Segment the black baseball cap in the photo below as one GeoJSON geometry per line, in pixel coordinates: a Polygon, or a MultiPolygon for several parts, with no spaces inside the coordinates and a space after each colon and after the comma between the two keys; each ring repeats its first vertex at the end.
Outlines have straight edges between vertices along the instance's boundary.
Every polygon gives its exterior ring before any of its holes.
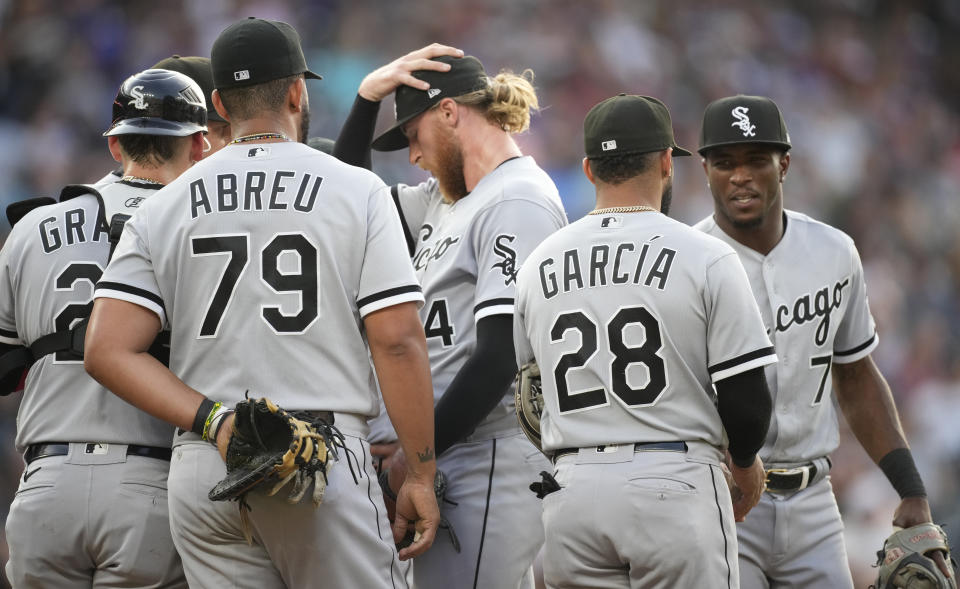
{"type": "Polygon", "coordinates": [[[219,89],[253,85],[301,73],[308,79],[323,79],[307,68],[298,33],[290,24],[250,17],[225,28],[213,43],[211,54],[214,86],[219,89]]]}
{"type": "Polygon", "coordinates": [[[789,150],[791,147],[789,135],[781,112],[775,102],[769,98],[760,96],[738,95],[712,101],[705,109],[701,131],[699,153],[704,156],[709,149],[720,146],[749,143],[769,144],[789,150]]]}
{"type": "Polygon", "coordinates": [[[429,90],[421,90],[405,85],[398,87],[395,93],[396,123],[372,142],[372,148],[379,151],[394,151],[408,147],[409,143],[401,128],[408,122],[445,98],[452,98],[487,88],[489,83],[487,76],[482,64],[476,57],[470,56],[459,57],[443,56],[434,59],[451,65],[451,70],[444,72],[429,70],[421,70],[413,72],[412,76],[430,83],[429,90]]]}
{"type": "Polygon", "coordinates": [[[207,109],[207,121],[228,122],[217,113],[212,104],[212,92],[214,88],[212,70],[209,58],[192,56],[184,57],[175,54],[153,65],[151,69],[164,69],[178,72],[188,76],[196,82],[203,91],[207,109]]]}
{"type": "Polygon", "coordinates": [[[584,140],[586,156],[591,159],[617,155],[648,153],[673,148],[673,156],[690,156],[690,152],[678,146],[675,142],[670,114],[666,106],[660,100],[647,96],[621,94],[605,100],[594,106],[587,114],[584,123],[584,140]]]}

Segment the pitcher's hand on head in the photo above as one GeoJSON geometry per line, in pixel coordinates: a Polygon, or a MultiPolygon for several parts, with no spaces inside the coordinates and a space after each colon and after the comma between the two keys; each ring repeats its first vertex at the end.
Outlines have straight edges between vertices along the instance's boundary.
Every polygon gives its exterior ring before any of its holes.
{"type": "Polygon", "coordinates": [[[423,70],[448,71],[451,65],[432,60],[434,57],[449,56],[459,57],[463,56],[463,51],[454,47],[433,43],[433,44],[411,52],[372,72],[365,77],[360,86],[358,92],[360,96],[369,101],[378,102],[382,100],[402,85],[408,85],[419,90],[426,90],[430,87],[428,83],[413,76],[411,72],[423,70]]]}

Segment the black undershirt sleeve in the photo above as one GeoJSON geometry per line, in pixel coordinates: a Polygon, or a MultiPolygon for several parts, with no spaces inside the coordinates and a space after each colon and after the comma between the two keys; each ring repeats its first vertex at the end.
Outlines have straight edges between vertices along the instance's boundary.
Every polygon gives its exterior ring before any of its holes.
{"type": "Polygon", "coordinates": [[[358,94],[335,142],[333,153],[334,157],[351,165],[362,167],[368,170],[372,169],[371,146],[374,135],[380,103],[367,100],[358,94]]]}
{"type": "MultiPolygon", "coordinates": [[[[23,370],[11,371],[4,375],[0,375],[0,396],[5,396],[11,394],[16,388],[23,376],[23,370]]],[[[21,346],[2,343],[0,343],[0,356],[1,356],[21,346]]]]}
{"type": "Polygon", "coordinates": [[[753,462],[756,454],[763,445],[770,423],[772,408],[772,402],[763,367],[758,367],[719,381],[715,385],[718,399],[717,408],[723,425],[727,433],[729,444],[728,448],[734,463],[741,468],[749,467],[753,462]]]}
{"type": "Polygon", "coordinates": [[[435,436],[436,456],[440,455],[454,444],[469,436],[503,397],[516,375],[517,370],[513,344],[512,315],[502,314],[485,317],[477,322],[477,345],[475,351],[463,365],[437,404],[435,410],[435,436]]]}

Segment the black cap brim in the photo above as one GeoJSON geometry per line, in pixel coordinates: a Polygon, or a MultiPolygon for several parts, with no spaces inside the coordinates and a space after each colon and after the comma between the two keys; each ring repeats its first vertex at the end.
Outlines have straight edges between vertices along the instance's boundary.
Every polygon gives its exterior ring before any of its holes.
{"type": "Polygon", "coordinates": [[[396,122],[393,126],[378,137],[371,143],[371,148],[377,151],[386,152],[400,150],[409,147],[409,142],[403,131],[403,126],[424,112],[429,109],[429,105],[425,109],[418,112],[412,113],[396,122]]]}
{"type": "Polygon", "coordinates": [[[685,149],[678,146],[673,146],[672,151],[672,156],[692,156],[693,154],[689,151],[685,149]]]}
{"type": "Polygon", "coordinates": [[[312,79],[321,80],[323,79],[321,75],[315,73],[309,70],[306,70],[303,74],[306,79],[312,79]]]}
{"type": "Polygon", "coordinates": [[[755,144],[781,148],[788,151],[792,148],[791,144],[777,141],[751,140],[753,141],[732,141],[715,143],[699,148],[698,152],[701,156],[705,156],[711,150],[716,148],[740,145],[750,145],[755,144]]]}

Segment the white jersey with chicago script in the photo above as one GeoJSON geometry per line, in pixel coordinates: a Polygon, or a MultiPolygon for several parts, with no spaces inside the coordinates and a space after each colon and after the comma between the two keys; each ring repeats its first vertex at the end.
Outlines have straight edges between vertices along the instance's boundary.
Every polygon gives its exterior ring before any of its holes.
{"type": "MultiPolygon", "coordinates": [[[[528,254],[547,236],[566,224],[566,216],[555,185],[530,156],[509,159],[483,178],[469,195],[453,203],[444,201],[434,178],[417,186],[398,185],[395,192],[401,216],[414,240],[413,263],[424,292],[425,304],[421,312],[428,344],[435,399],[439,400],[476,346],[475,323],[486,316],[513,313],[517,270],[528,254]]],[[[507,395],[476,430],[477,437],[517,429],[511,396],[507,395]]]]}
{"type": "Polygon", "coordinates": [[[779,360],[776,366],[767,366],[766,375],[775,406],[767,438],[759,454],[766,466],[803,463],[828,454],[838,446],[838,418],[832,394],[831,363],[850,363],[866,357],[878,344],[876,327],[869,309],[861,262],[853,240],[841,231],[797,212],[785,211],[785,232],[779,243],[765,256],[739,243],[724,232],[710,216],[695,227],[725,241],[734,248],[744,266],[768,332],[776,348],[779,360]]]}
{"type": "MultiPolygon", "coordinates": [[[[0,254],[0,343],[28,346],[41,337],[70,327],[89,313],[95,284],[108,263],[109,245],[106,226],[98,224],[99,203],[93,195],[83,195],[66,201],[32,210],[14,226],[0,254]]],[[[87,442],[128,443],[152,446],[171,446],[172,427],[129,405],[102,387],[85,372],[82,360],[74,360],[64,354],[49,354],[36,361],[29,371],[18,416],[17,447],[22,449],[31,444],[55,442],[87,442]]],[[[156,186],[118,182],[101,188],[108,219],[115,213],[132,214],[147,197],[156,194],[156,186]]]]}
{"type": "Polygon", "coordinates": [[[232,404],[249,396],[268,396],[284,408],[295,410],[325,410],[372,416],[379,410],[378,397],[361,319],[371,312],[405,302],[423,301],[387,188],[374,173],[348,165],[299,143],[245,144],[231,145],[195,165],[144,205],[143,209],[128,222],[113,259],[96,290],[96,296],[127,300],[151,310],[172,329],[170,369],[186,383],[212,399],[232,404]]]}
{"type": "Polygon", "coordinates": [[[518,364],[536,359],[540,369],[544,399],[541,429],[544,450],[623,443],[669,441],[704,441],[719,447],[725,443],[712,383],[777,360],[766,334],[743,269],[730,246],[656,212],[624,214],[588,215],[546,239],[530,256],[519,272],[514,332],[518,364]]]}

